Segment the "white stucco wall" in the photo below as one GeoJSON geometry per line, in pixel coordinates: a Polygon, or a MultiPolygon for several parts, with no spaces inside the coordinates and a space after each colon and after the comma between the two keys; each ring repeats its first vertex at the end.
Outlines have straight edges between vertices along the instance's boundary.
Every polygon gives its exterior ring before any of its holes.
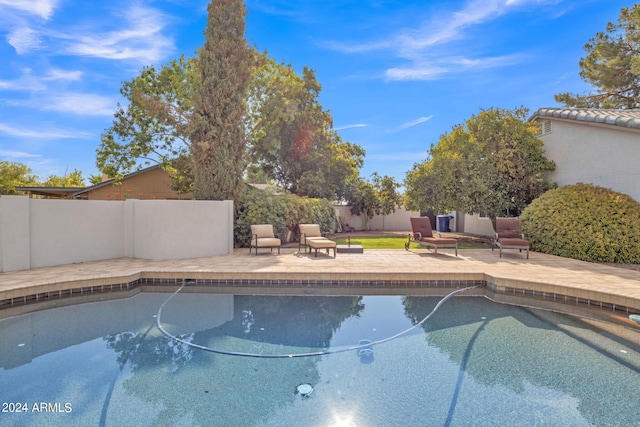
{"type": "Polygon", "coordinates": [[[122,204],[118,202],[100,201],[64,200],[29,199],[29,211],[27,216],[30,221],[29,231],[30,247],[30,268],[116,258],[123,256],[124,242],[122,204]]]}
{"type": "Polygon", "coordinates": [[[233,251],[233,205],[231,201],[212,202],[208,201],[186,200],[175,203],[166,203],[176,201],[156,200],[127,200],[133,202],[133,257],[149,259],[168,259],[191,258],[216,254],[229,253],[233,251]],[[212,203],[218,204],[218,208],[212,209],[212,203]]]}
{"type": "Polygon", "coordinates": [[[491,219],[487,217],[482,217],[478,214],[471,215],[469,214],[464,214],[464,232],[466,233],[484,236],[488,236],[493,237],[495,232],[491,219]]]}
{"type": "Polygon", "coordinates": [[[5,271],[25,269],[30,268],[29,216],[24,214],[29,211],[29,199],[26,197],[12,196],[0,196],[0,271],[5,271]]]}
{"type": "Polygon", "coordinates": [[[131,257],[151,259],[180,259],[219,255],[233,252],[233,201],[194,201],[148,200],[104,201],[32,199],[22,196],[1,196],[0,201],[0,267],[2,272],[123,257],[131,257]]]}
{"type": "MultiPolygon", "coordinates": [[[[415,212],[409,211],[402,207],[398,207],[395,212],[385,216],[379,215],[374,216],[369,222],[369,230],[376,231],[411,231],[411,226],[409,218],[419,216],[419,212],[415,212]]],[[[365,230],[366,224],[365,217],[361,215],[352,215],[349,206],[334,206],[336,213],[336,217],[343,217],[349,226],[354,228],[357,231],[365,230]]]]}
{"type": "Polygon", "coordinates": [[[407,231],[411,229],[410,217],[419,217],[419,212],[415,212],[409,211],[402,207],[398,207],[396,211],[388,215],[375,215],[370,221],[370,229],[373,230],[396,231],[407,231]]]}
{"type": "Polygon", "coordinates": [[[539,137],[543,141],[547,158],[556,162],[556,171],[549,173],[549,178],[556,182],[559,186],[571,185],[581,182],[607,188],[630,196],[640,202],[640,132],[630,130],[618,129],[611,125],[600,125],[588,123],[576,123],[569,121],[551,120],[551,132],[539,137]]]}

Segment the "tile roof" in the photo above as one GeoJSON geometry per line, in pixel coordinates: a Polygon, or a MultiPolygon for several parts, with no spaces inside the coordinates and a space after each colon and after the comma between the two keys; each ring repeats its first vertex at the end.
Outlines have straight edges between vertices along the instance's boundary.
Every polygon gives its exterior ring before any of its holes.
{"type": "Polygon", "coordinates": [[[529,120],[531,121],[537,118],[550,118],[577,121],[578,122],[589,122],[617,126],[625,128],[640,129],[640,110],[635,109],[629,110],[597,109],[582,109],[560,108],[539,108],[529,120]]]}

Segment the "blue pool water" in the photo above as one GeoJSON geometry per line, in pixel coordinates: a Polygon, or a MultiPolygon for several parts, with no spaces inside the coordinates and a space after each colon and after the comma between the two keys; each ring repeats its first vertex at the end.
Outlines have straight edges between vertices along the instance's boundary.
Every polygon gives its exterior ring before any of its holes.
{"type": "MultiPolygon", "coordinates": [[[[373,347],[371,357],[361,357],[354,351],[313,357],[278,359],[228,356],[202,351],[168,339],[156,328],[155,315],[169,294],[140,294],[128,299],[79,305],[43,311],[0,321],[0,426],[93,425],[120,426],[190,426],[392,426],[640,426],[640,339],[619,339],[578,320],[564,315],[496,304],[479,297],[455,297],[444,304],[427,322],[401,337],[373,347]],[[295,391],[300,384],[310,384],[314,391],[306,398],[295,391]]],[[[353,346],[363,339],[378,341],[414,326],[432,310],[440,298],[385,296],[343,297],[300,297],[240,296],[190,293],[178,295],[163,308],[162,322],[167,331],[185,340],[219,350],[263,354],[300,353],[353,346]]]]}

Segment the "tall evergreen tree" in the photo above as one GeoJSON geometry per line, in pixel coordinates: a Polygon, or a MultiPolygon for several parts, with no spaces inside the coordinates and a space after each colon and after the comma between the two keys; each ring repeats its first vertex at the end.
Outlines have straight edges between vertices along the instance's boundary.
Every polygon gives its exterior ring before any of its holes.
{"type": "Polygon", "coordinates": [[[208,19],[205,34],[205,45],[200,51],[199,69],[200,73],[200,81],[194,95],[194,111],[191,136],[195,175],[194,190],[196,199],[215,200],[231,199],[238,200],[241,189],[244,166],[243,158],[246,144],[243,122],[246,112],[246,102],[251,73],[252,53],[244,37],[246,9],[243,0],[212,0],[208,6],[208,19]]]}
{"type": "Polygon", "coordinates": [[[617,23],[608,23],[605,32],[598,32],[584,47],[588,55],[579,62],[581,78],[597,89],[592,93],[583,95],[567,93],[555,94],[555,100],[564,104],[568,107],[587,108],[604,108],[633,109],[640,108],[640,3],[633,6],[622,9],[617,23]]]}

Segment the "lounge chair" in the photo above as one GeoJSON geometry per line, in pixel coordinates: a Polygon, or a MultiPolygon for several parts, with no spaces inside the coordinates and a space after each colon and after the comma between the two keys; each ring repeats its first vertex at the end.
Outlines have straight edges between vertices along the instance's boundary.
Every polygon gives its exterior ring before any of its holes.
{"type": "Polygon", "coordinates": [[[502,249],[513,249],[526,250],[526,258],[529,259],[529,243],[521,232],[519,218],[513,218],[497,217],[496,222],[494,241],[492,245],[492,250],[497,246],[500,250],[500,257],[502,257],[502,249]]]}
{"type": "Polygon", "coordinates": [[[251,225],[250,253],[254,247],[256,250],[256,256],[258,252],[258,248],[270,248],[273,253],[273,248],[278,247],[278,254],[280,253],[281,239],[274,235],[273,226],[270,224],[261,224],[259,225],[251,225]]]}
{"type": "Polygon", "coordinates": [[[326,234],[321,232],[319,224],[299,224],[299,231],[300,235],[299,240],[299,252],[302,247],[304,247],[305,254],[307,251],[307,247],[315,250],[315,255],[317,258],[318,249],[326,249],[328,255],[329,249],[333,249],[335,259],[336,254],[336,243],[333,241],[326,238],[326,234]]]}
{"type": "Polygon", "coordinates": [[[458,243],[457,239],[442,237],[438,232],[438,237],[434,236],[429,217],[410,217],[412,232],[408,237],[408,241],[405,245],[405,249],[408,250],[411,243],[415,243],[434,248],[434,253],[437,255],[438,248],[455,248],[455,254],[457,257],[458,243]]]}

